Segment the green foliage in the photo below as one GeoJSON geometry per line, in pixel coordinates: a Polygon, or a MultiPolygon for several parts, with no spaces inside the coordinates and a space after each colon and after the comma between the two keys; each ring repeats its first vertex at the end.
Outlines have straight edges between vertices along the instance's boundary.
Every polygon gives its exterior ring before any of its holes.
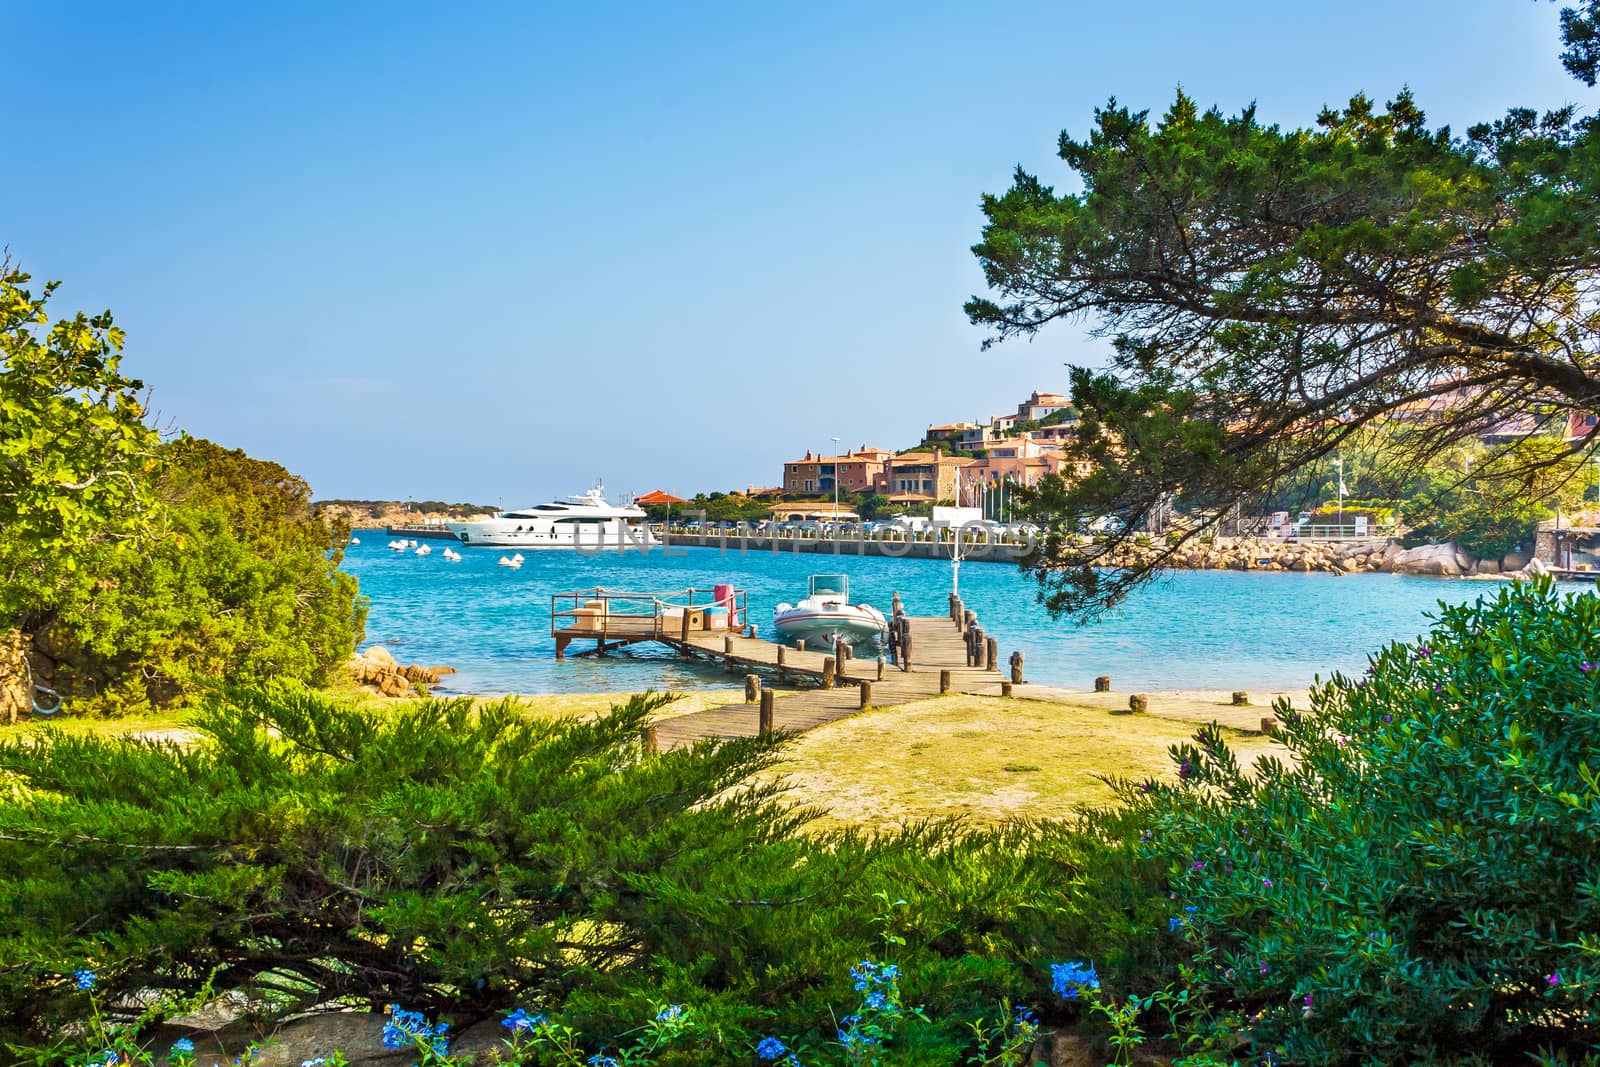
{"type": "Polygon", "coordinates": [[[342,524],[328,524],[312,512],[308,485],[281,467],[202,440],[182,439],[160,447],[160,469],[149,491],[156,504],[150,536],[141,542],[107,541],[85,552],[83,567],[26,617],[39,645],[57,661],[57,686],[76,695],[75,705],[124,712],[177,700],[204,680],[243,681],[271,677],[325,684],[359,639],[365,612],[353,578],[338,569],[349,532],[342,524]]]}
{"type": "Polygon", "coordinates": [[[84,566],[83,554],[92,547],[139,532],[149,503],[142,479],[159,439],[144,423],[145,410],[137,395],[144,384],[123,374],[120,364],[124,336],[108,312],[90,317],[82,313],[50,324],[46,308],[59,283],[49,282],[38,296],[24,287],[31,278],[0,259],[0,626],[16,625],[19,616],[84,566]]]}
{"type": "Polygon", "coordinates": [[[105,1004],[124,1005],[129,994],[183,996],[211,977],[218,991],[242,990],[283,1012],[333,1000],[377,1007],[391,1002],[459,1020],[521,1005],[571,1029],[584,1048],[625,1046],[645,1004],[684,1003],[721,1052],[662,1063],[747,1063],[751,1044],[774,1033],[810,1049],[836,1042],[836,1021],[860,999],[849,969],[869,956],[896,962],[899,988],[926,1010],[897,1018],[890,1064],[958,1064],[970,1049],[971,1027],[1001,1002],[1043,1004],[1049,982],[1040,960],[1091,951],[1126,982],[1162,985],[1174,979],[1174,940],[1150,936],[1166,909],[1160,865],[1135,853],[1135,825],[1117,812],[971,834],[955,825],[927,825],[884,837],[797,833],[809,815],[781,804],[781,786],[748,782],[778,756],[774,740],[729,741],[646,757],[636,739],[660,698],[637,698],[598,721],[524,721],[509,704],[472,710],[468,701],[431,701],[393,711],[351,706],[290,686],[269,686],[217,696],[197,719],[205,737],[191,746],[47,734],[35,743],[0,743],[0,778],[16,797],[0,811],[0,931],[2,1034],[16,1041],[58,1032],[83,1010],[71,976],[81,966],[98,970],[105,1004]]]}
{"type": "Polygon", "coordinates": [[[1174,753],[1180,783],[1123,788],[1130,805],[1148,824],[1147,854],[1167,866],[1175,925],[1191,941],[1193,987],[1241,1018],[1259,1056],[1274,1051],[1295,1063],[1330,1064],[1519,1060],[1542,1045],[1581,1050],[1600,1039],[1600,992],[1593,966],[1600,912],[1594,861],[1600,818],[1600,598],[1556,595],[1548,581],[1507,587],[1494,598],[1443,609],[1432,633],[1421,642],[1385,647],[1360,681],[1337,676],[1313,690],[1310,712],[1277,706],[1290,759],[1263,759],[1253,772],[1242,769],[1214,727],[1174,753]]]}

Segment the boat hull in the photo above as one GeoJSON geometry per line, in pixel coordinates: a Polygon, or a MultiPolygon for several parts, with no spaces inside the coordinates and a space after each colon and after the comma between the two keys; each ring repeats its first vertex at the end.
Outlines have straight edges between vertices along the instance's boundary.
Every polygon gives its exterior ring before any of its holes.
{"type": "Polygon", "coordinates": [[[779,635],[789,642],[804,640],[809,648],[816,649],[831,648],[841,639],[853,646],[869,645],[875,648],[881,645],[887,635],[887,624],[881,618],[855,612],[848,614],[797,610],[776,613],[773,623],[779,635]]]}
{"type": "Polygon", "coordinates": [[[660,544],[648,528],[616,526],[598,529],[592,527],[581,530],[567,529],[497,529],[488,523],[451,524],[449,528],[464,545],[474,547],[513,548],[521,550],[560,550],[605,551],[647,550],[660,544]]]}

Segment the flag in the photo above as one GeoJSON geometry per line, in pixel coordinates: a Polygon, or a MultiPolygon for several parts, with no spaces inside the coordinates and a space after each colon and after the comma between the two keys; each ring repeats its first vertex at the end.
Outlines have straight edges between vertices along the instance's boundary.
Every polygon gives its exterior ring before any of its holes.
{"type": "Polygon", "coordinates": [[[1348,493],[1346,486],[1341,477],[1338,486],[1338,492],[1342,495],[1347,495],[1348,493]]]}

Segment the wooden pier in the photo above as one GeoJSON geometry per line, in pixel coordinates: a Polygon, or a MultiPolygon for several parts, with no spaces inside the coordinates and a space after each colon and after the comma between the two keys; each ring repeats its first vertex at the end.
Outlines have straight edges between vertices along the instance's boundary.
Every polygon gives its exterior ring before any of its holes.
{"type": "Polygon", "coordinates": [[[574,642],[594,643],[578,655],[599,655],[644,640],[666,645],[685,658],[699,658],[721,665],[732,683],[744,680],[747,702],[664,719],[651,728],[649,739],[660,748],[677,748],[705,738],[754,736],[763,731],[802,732],[873,707],[885,707],[950,693],[1009,695],[1012,685],[1022,684],[1022,658],[1019,652],[1000,664],[996,639],[985,635],[974,616],[953,596],[945,617],[911,617],[903,613],[897,595],[894,602],[892,656],[854,659],[847,647],[821,650],[795,648],[761,637],[750,623],[745,593],[724,588],[716,590],[682,590],[669,593],[620,592],[600,589],[558,594],[552,600],[552,633],[560,659],[574,642]],[[778,694],[771,684],[800,689],[778,694]]]}

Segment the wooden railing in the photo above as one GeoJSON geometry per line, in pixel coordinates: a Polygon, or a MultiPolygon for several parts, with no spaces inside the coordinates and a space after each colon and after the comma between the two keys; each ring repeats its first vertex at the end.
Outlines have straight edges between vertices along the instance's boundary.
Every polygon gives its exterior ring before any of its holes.
{"type": "Polygon", "coordinates": [[[660,592],[613,590],[597,588],[552,594],[551,610],[552,632],[599,637],[603,642],[613,636],[627,639],[675,637],[686,639],[693,629],[738,629],[749,621],[748,593],[737,588],[719,601],[712,590],[693,588],[660,592]]]}

